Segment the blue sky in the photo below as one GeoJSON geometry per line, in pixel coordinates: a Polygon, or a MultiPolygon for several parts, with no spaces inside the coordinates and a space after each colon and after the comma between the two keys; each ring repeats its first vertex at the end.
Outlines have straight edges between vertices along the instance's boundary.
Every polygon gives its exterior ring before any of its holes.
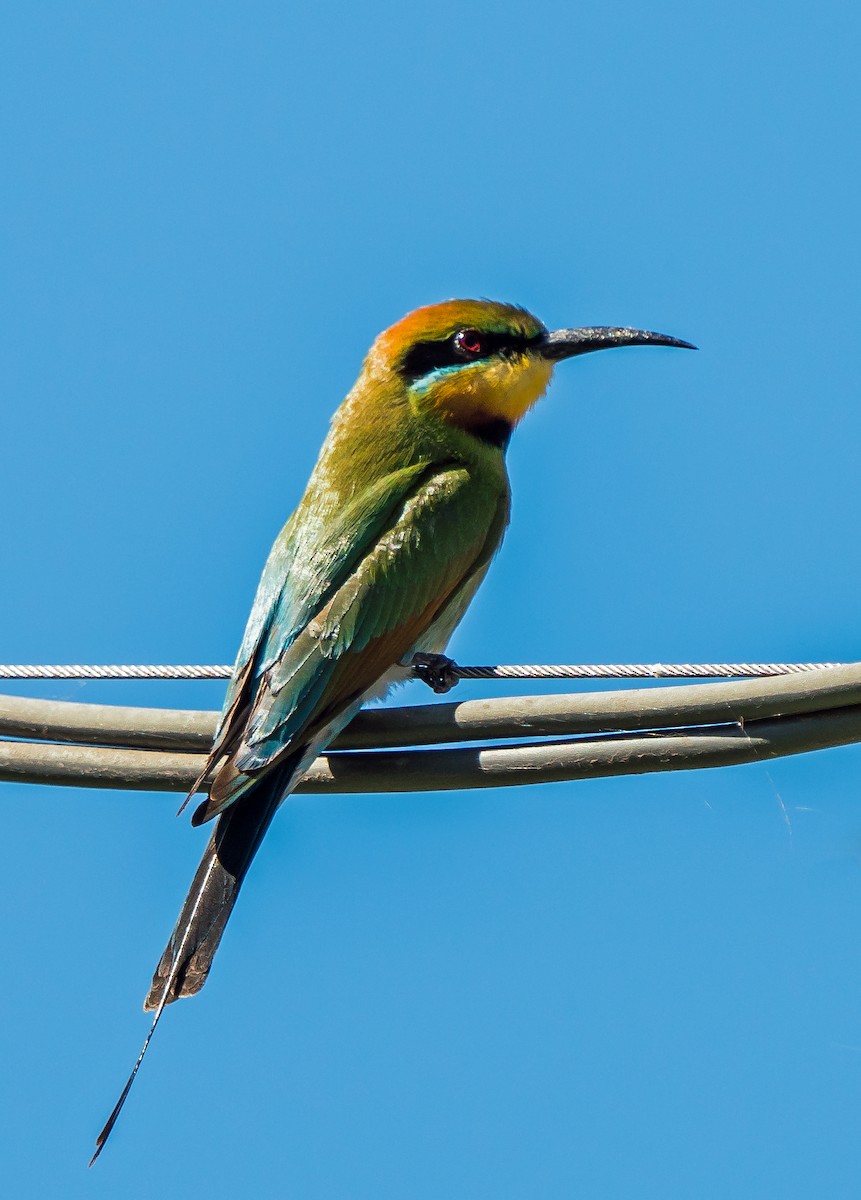
{"type": "MultiPolygon", "coordinates": [[[[504,548],[452,647],[460,661],[858,660],[858,323],[857,11],[848,5],[618,3],[608,10],[553,2],[309,7],[299,14],[280,4],[49,4],[36,1],[7,14],[2,42],[4,495],[0,651],[2,661],[231,661],[267,549],[300,494],[333,412],[377,332],[414,306],[454,295],[485,295],[526,304],[550,325],[632,323],[694,340],[698,355],[634,349],[567,364],[510,449],[515,514],[504,548]]],[[[295,797],[280,815],[253,870],[206,991],[168,1012],[112,1142],[92,1173],[84,1165],[147,1026],[139,1005],[202,848],[171,797],[4,785],[6,920],[0,924],[5,1109],[0,1150],[10,1195],[414,1198],[855,1196],[861,1160],[861,751],[851,748],[747,768],[441,796],[295,797]]],[[[217,684],[60,684],[5,689],[76,700],[217,708],[217,684]]],[[[462,684],[462,697],[521,689],[462,684]]]]}

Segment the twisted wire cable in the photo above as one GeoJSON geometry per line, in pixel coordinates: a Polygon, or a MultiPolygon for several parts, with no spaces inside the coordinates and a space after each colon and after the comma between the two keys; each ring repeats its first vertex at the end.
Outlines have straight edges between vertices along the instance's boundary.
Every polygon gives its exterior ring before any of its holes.
{"type": "MultiPolygon", "coordinates": [[[[647,664],[589,664],[462,666],[455,664],[451,670],[458,678],[475,680],[496,679],[613,679],[636,678],[764,678],[848,665],[844,663],[727,663],[687,664],[651,663],[647,664]]],[[[214,680],[231,678],[233,665],[156,665],[138,664],[116,665],[46,665],[0,664],[0,679],[21,680],[39,679],[68,680],[82,679],[93,680],[214,680]]]]}

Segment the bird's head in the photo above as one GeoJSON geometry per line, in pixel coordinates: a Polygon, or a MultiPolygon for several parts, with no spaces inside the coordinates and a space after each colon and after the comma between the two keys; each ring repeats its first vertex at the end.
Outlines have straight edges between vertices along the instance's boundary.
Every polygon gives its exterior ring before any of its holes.
{"type": "Polygon", "coordinates": [[[628,328],[596,327],[549,332],[539,320],[520,307],[484,300],[452,300],[416,309],[380,335],[369,353],[367,369],[397,377],[413,404],[422,411],[431,411],[450,423],[505,446],[513,427],[545,391],[557,361],[604,348],[632,345],[660,345],[692,348],[689,343],[660,334],[628,328]]]}

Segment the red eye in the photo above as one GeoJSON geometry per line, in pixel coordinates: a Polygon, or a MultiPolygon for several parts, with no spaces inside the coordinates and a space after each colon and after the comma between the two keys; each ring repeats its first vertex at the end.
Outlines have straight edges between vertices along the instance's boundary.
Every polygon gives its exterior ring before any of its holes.
{"type": "Polygon", "coordinates": [[[454,336],[454,346],[462,353],[471,357],[475,357],[482,356],[485,352],[484,345],[481,333],[475,329],[462,329],[454,336]]]}

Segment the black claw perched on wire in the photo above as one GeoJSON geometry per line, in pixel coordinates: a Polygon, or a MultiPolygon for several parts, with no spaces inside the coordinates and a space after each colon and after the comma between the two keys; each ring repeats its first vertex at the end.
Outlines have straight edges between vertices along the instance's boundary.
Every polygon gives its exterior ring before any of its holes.
{"type": "Polygon", "coordinates": [[[413,656],[412,665],[415,676],[427,685],[437,694],[445,694],[458,684],[460,678],[456,663],[450,658],[442,654],[424,653],[417,653],[413,656]]]}

